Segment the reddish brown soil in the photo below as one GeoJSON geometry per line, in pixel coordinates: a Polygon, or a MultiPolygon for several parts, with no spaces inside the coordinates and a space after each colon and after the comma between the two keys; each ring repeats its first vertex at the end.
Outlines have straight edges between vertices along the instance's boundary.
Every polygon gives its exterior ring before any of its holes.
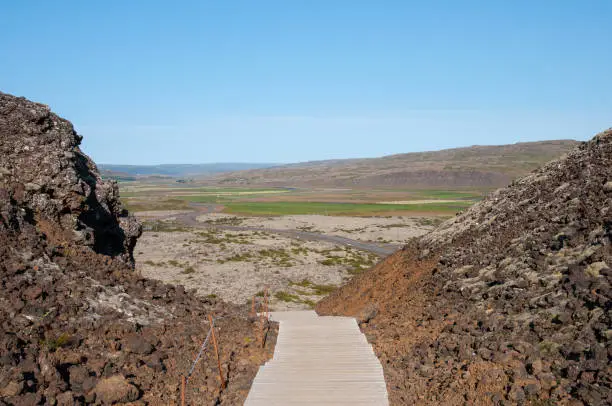
{"type": "Polygon", "coordinates": [[[356,315],[382,362],[392,404],[454,405],[469,404],[573,404],[600,405],[612,403],[612,288],[612,131],[607,131],[573,151],[565,158],[551,163],[507,188],[493,193],[481,202],[424,237],[415,240],[370,271],[359,276],[318,304],[318,313],[356,315]]]}

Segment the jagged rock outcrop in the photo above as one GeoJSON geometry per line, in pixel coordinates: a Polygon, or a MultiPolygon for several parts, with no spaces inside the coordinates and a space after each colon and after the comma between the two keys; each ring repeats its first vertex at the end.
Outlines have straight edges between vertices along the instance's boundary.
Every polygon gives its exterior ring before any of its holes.
{"type": "Polygon", "coordinates": [[[114,181],[102,181],[94,162],[78,148],[82,138],[76,133],[71,123],[53,114],[47,106],[0,92],[0,188],[10,195],[22,210],[26,210],[49,240],[58,244],[71,241],[90,247],[99,253],[119,257],[129,263],[133,263],[132,251],[141,231],[141,225],[123,209],[119,200],[118,187],[114,181]]]}
{"type": "Polygon", "coordinates": [[[216,325],[223,329],[220,352],[224,378],[229,384],[221,389],[215,358],[205,356],[190,382],[188,398],[192,404],[240,404],[266,354],[257,344],[256,335],[259,331],[246,317],[248,308],[227,305],[213,298],[200,299],[183,288],[143,278],[131,268],[132,247],[140,231],[140,225],[121,208],[115,184],[102,181],[94,164],[77,148],[81,138],[74,132],[70,123],[52,114],[46,106],[0,93],[0,405],[56,405],[111,404],[162,405],[178,403],[180,376],[185,374],[209,329],[207,315],[223,316],[216,325]]]}
{"type": "Polygon", "coordinates": [[[322,313],[357,314],[368,306],[377,308],[376,316],[361,325],[374,343],[385,370],[393,404],[575,404],[600,405],[612,403],[612,288],[612,129],[581,145],[566,156],[491,194],[481,202],[424,237],[412,241],[405,248],[320,303],[317,310],[322,313]]]}

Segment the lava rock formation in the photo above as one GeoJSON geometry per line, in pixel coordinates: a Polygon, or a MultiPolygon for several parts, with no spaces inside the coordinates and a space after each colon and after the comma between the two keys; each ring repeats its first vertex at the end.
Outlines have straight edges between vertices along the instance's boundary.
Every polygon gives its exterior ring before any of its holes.
{"type": "Polygon", "coordinates": [[[392,404],[504,404],[578,404],[595,405],[612,404],[612,288],[612,129],[579,146],[566,156],[550,163],[506,188],[492,193],[480,203],[445,223],[429,234],[412,241],[402,250],[320,302],[317,309],[320,313],[359,315],[376,310],[374,317],[362,318],[361,326],[373,343],[384,367],[392,404]]]}

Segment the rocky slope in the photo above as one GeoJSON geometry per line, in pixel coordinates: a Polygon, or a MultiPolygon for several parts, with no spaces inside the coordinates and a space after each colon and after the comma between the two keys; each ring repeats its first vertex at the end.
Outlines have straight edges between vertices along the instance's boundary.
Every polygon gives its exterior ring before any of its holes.
{"type": "Polygon", "coordinates": [[[2,136],[0,147],[0,180],[5,190],[10,190],[20,207],[28,211],[49,240],[57,243],[70,242],[91,246],[97,252],[113,256],[119,256],[128,262],[132,260],[130,256],[135,242],[141,231],[140,226],[134,218],[129,216],[121,207],[116,183],[102,181],[95,165],[79,148],[81,138],[74,130],[71,123],[51,113],[48,107],[0,93],[0,125],[2,136]]]}
{"type": "Polygon", "coordinates": [[[144,405],[172,404],[177,402],[180,376],[186,372],[209,328],[205,318],[210,313],[223,318],[218,321],[222,371],[228,382],[227,388],[220,389],[215,357],[204,357],[188,387],[189,399],[194,404],[239,404],[245,397],[258,366],[268,352],[256,346],[258,327],[244,316],[246,309],[226,305],[213,299],[201,300],[180,286],[170,286],[140,277],[133,270],[132,250],[140,231],[140,225],[120,206],[116,183],[102,181],[94,164],[79,148],[80,138],[69,122],[51,113],[47,106],[0,92],[0,405],[59,405],[128,403],[144,405]]]}
{"type": "Polygon", "coordinates": [[[318,311],[322,313],[358,315],[384,366],[392,404],[576,404],[599,405],[612,403],[610,362],[612,357],[612,289],[612,129],[575,148],[564,158],[550,163],[506,188],[494,192],[481,202],[424,237],[417,239],[367,273],[360,276],[319,304],[318,311]]]}

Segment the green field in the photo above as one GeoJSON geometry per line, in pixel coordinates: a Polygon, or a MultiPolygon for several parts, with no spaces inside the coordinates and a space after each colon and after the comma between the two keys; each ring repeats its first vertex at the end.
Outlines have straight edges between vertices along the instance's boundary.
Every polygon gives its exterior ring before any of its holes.
{"type": "Polygon", "coordinates": [[[413,214],[427,214],[443,216],[449,216],[465,209],[481,199],[485,192],[480,190],[378,189],[307,189],[275,188],[215,187],[197,186],[191,187],[167,185],[139,184],[121,187],[121,198],[130,211],[166,210],[183,210],[191,208],[190,203],[213,204],[223,205],[225,213],[259,216],[273,216],[307,214],[354,216],[365,216],[413,214]]]}
{"type": "Polygon", "coordinates": [[[462,191],[440,190],[414,190],[416,191],[411,191],[414,197],[417,197],[423,199],[432,199],[465,200],[480,200],[483,196],[485,192],[471,191],[462,191]]]}
{"type": "MultiPolygon", "coordinates": [[[[249,199],[253,198],[262,197],[262,194],[255,194],[247,193],[235,194],[228,193],[224,194],[209,194],[187,195],[176,195],[175,198],[183,200],[188,202],[201,203],[215,203],[224,204],[229,202],[233,202],[245,199],[249,199]]],[[[265,196],[273,195],[275,194],[270,193],[266,193],[265,196]]]]}
{"type": "Polygon", "coordinates": [[[473,201],[464,201],[466,202],[446,203],[414,204],[400,204],[394,205],[370,203],[334,203],[312,202],[232,202],[224,204],[225,208],[224,212],[234,214],[262,216],[271,216],[290,215],[309,214],[355,216],[382,215],[391,213],[412,212],[424,212],[451,215],[472,205],[473,201]]]}

